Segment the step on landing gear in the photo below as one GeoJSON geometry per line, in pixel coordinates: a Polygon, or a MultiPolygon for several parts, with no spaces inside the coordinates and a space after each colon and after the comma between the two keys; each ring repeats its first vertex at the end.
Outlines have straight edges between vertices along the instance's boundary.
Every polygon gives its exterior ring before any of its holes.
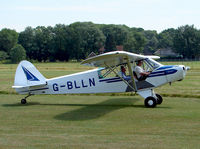
{"type": "Polygon", "coordinates": [[[27,102],[26,98],[28,98],[28,97],[32,95],[33,94],[30,94],[25,97],[25,98],[21,99],[21,104],[26,104],[27,102]]]}

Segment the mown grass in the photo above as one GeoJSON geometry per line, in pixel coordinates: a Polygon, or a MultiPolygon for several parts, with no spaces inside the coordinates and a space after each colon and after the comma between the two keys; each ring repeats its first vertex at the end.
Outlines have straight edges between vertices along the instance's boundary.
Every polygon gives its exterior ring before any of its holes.
{"type": "MultiPolygon", "coordinates": [[[[144,108],[143,99],[130,93],[126,94],[104,94],[103,96],[99,94],[93,95],[39,95],[28,98],[28,104],[24,105],[20,105],[20,99],[24,97],[23,95],[17,95],[11,87],[13,85],[15,69],[18,65],[6,64],[0,64],[0,148],[6,149],[11,148],[34,148],[42,149],[47,148],[88,148],[136,148],[140,149],[147,148],[158,149],[162,148],[167,149],[189,148],[196,149],[200,148],[200,107],[200,89],[199,85],[200,77],[200,62],[188,63],[176,62],[166,64],[182,64],[192,67],[184,80],[180,82],[173,83],[172,86],[166,85],[155,90],[164,96],[164,100],[163,104],[154,109],[144,108]]],[[[45,77],[50,78],[91,69],[90,67],[82,66],[78,63],[37,63],[34,64],[45,77]]]]}
{"type": "Polygon", "coordinates": [[[136,148],[172,148],[176,149],[181,148],[200,148],[199,138],[200,140],[200,123],[199,119],[200,111],[199,109],[200,105],[199,99],[191,98],[166,98],[164,103],[156,108],[152,109],[144,108],[142,99],[141,101],[139,96],[88,96],[52,95],[34,96],[29,99],[29,103],[26,105],[22,105],[18,102],[22,95],[1,95],[0,106],[0,148],[53,148],[136,148]]]}

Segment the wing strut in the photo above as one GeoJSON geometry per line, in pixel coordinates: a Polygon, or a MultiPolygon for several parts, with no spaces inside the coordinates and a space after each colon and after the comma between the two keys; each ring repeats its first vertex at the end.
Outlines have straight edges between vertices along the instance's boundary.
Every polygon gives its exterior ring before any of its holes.
{"type": "Polygon", "coordinates": [[[129,74],[130,74],[133,85],[134,91],[137,92],[137,87],[134,79],[133,72],[132,68],[131,67],[130,61],[128,57],[129,56],[126,57],[128,66],[129,74]]]}
{"type": "Polygon", "coordinates": [[[105,66],[106,66],[113,72],[125,83],[132,89],[136,92],[135,88],[130,85],[125,79],[117,74],[114,70],[116,67],[115,65],[114,69],[108,65],[104,62],[105,66]]]}

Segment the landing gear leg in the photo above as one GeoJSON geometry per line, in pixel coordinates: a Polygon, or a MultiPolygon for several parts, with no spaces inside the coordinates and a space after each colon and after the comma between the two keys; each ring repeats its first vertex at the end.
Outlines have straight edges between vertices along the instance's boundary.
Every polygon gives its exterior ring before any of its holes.
{"type": "Polygon", "coordinates": [[[163,101],[163,99],[161,95],[157,94],[155,94],[157,98],[157,104],[161,104],[163,101]]]}
{"type": "Polygon", "coordinates": [[[28,94],[25,98],[21,99],[21,104],[26,104],[27,103],[26,98],[27,98],[33,94],[28,94]]]}

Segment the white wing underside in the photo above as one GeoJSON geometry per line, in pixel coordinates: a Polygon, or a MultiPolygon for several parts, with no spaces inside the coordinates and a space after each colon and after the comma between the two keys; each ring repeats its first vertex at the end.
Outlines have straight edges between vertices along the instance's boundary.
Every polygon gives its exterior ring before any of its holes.
{"type": "Polygon", "coordinates": [[[80,64],[86,65],[98,67],[116,66],[122,64],[127,63],[127,57],[129,60],[129,62],[134,62],[140,60],[146,59],[147,58],[158,59],[161,57],[155,56],[146,56],[132,53],[123,51],[113,51],[115,52],[110,52],[103,54],[92,57],[85,60],[80,64]]]}

